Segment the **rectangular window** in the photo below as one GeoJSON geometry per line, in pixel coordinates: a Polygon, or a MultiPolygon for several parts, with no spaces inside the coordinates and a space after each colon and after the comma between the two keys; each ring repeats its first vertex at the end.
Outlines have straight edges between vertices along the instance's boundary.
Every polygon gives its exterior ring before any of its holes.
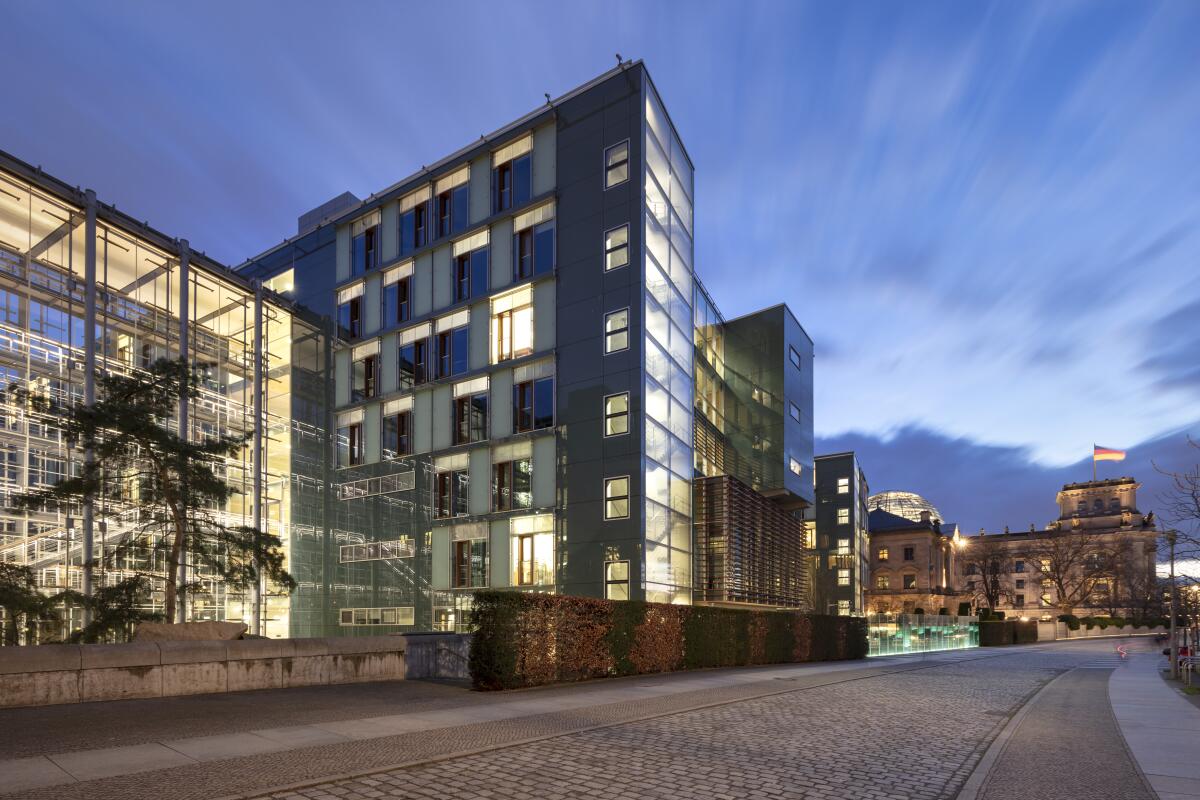
{"type": "Polygon", "coordinates": [[[628,476],[604,479],[604,520],[624,519],[629,517],[629,480],[628,476]]]}
{"type": "Polygon", "coordinates": [[[915,558],[915,552],[914,547],[909,546],[903,548],[903,557],[905,561],[913,561],[915,558]]]}
{"type": "Polygon", "coordinates": [[[626,392],[608,396],[604,398],[604,437],[623,435],[629,433],[629,393],[626,392]]]}
{"type": "Polygon", "coordinates": [[[912,589],[916,588],[916,576],[911,574],[903,575],[903,589],[912,589]]]}
{"type": "Polygon", "coordinates": [[[487,295],[489,283],[489,265],[488,249],[484,247],[468,253],[461,254],[455,258],[454,300],[458,302],[487,295]]]}
{"type": "Polygon", "coordinates": [[[849,524],[849,509],[845,508],[839,508],[837,511],[837,524],[849,524]]]}
{"type": "Polygon", "coordinates": [[[361,465],[363,460],[362,423],[354,423],[346,426],[338,427],[338,467],[361,465]]]}
{"type": "Polygon", "coordinates": [[[492,303],[492,359],[494,363],[521,357],[531,354],[534,348],[534,327],[532,294],[528,286],[523,289],[497,298],[492,303]]]}
{"type": "Polygon", "coordinates": [[[428,214],[428,202],[423,201],[400,214],[400,256],[407,256],[427,244],[428,214]]]}
{"type": "Polygon", "coordinates": [[[889,550],[885,547],[880,547],[877,552],[877,560],[880,562],[888,562],[889,558],[889,550]]]}
{"type": "Polygon", "coordinates": [[[351,245],[351,274],[356,276],[363,274],[377,266],[378,242],[378,225],[374,225],[352,236],[351,245]]]}
{"type": "Polygon", "coordinates": [[[1019,559],[1014,561],[1014,572],[1019,573],[1025,572],[1025,562],[1019,559]]]}
{"type": "Polygon", "coordinates": [[[848,494],[850,489],[849,484],[849,478],[837,478],[837,494],[848,494]]]}
{"type": "Polygon", "coordinates": [[[604,564],[605,592],[605,599],[612,600],[629,600],[629,561],[609,561],[604,564]]]}
{"type": "Polygon", "coordinates": [[[352,365],[352,381],[351,402],[357,402],[375,397],[378,373],[377,369],[378,361],[377,355],[369,355],[364,358],[354,361],[352,365]]]}
{"type": "Polygon", "coordinates": [[[548,377],[530,381],[525,381],[514,385],[514,431],[522,432],[553,427],[554,413],[554,405],[553,377],[548,377]]]}
{"type": "Polygon", "coordinates": [[[455,419],[454,436],[454,445],[483,441],[487,439],[487,424],[488,394],[486,392],[468,396],[454,398],[454,415],[455,419]]]}
{"type": "Polygon", "coordinates": [[[1016,594],[1014,598],[1014,606],[1019,608],[1024,607],[1025,603],[1025,598],[1023,594],[1016,594]]]}
{"type": "Polygon", "coordinates": [[[625,309],[610,312],[605,315],[605,354],[627,350],[629,346],[629,309],[625,309]]]}
{"type": "Polygon", "coordinates": [[[802,466],[799,461],[794,458],[789,458],[789,470],[794,474],[799,476],[802,472],[802,466]]]}
{"type": "Polygon", "coordinates": [[[876,576],[875,585],[877,589],[881,589],[885,590],[890,588],[890,576],[884,574],[876,576]]]}
{"type": "Polygon", "coordinates": [[[802,369],[802,361],[799,352],[793,347],[789,347],[789,358],[792,364],[798,369],[802,369]]]}
{"type": "Polygon", "coordinates": [[[464,183],[458,186],[439,193],[436,199],[437,215],[437,228],[438,238],[442,238],[465,231],[469,223],[469,183],[464,183]]]}
{"type": "Polygon", "coordinates": [[[551,220],[514,233],[514,248],[513,277],[514,281],[524,280],[534,276],[548,273],[554,270],[554,238],[555,234],[554,221],[551,220]]]}
{"type": "Polygon", "coordinates": [[[424,383],[428,380],[427,364],[428,352],[428,339],[421,338],[400,346],[399,351],[399,387],[402,391],[424,383]]]}
{"type": "Polygon", "coordinates": [[[469,473],[466,469],[437,472],[434,476],[434,518],[443,518],[466,515],[469,492],[469,473]]]}
{"type": "Polygon", "coordinates": [[[794,421],[801,422],[801,413],[799,408],[795,404],[789,403],[789,413],[791,417],[794,421]]]}
{"type": "Polygon", "coordinates": [[[1015,581],[1015,588],[1022,590],[1025,588],[1025,579],[1015,581]]]}
{"type": "Polygon", "coordinates": [[[363,333],[362,296],[360,294],[338,305],[338,321],[339,327],[347,331],[351,338],[360,338],[363,333]]]}
{"type": "Polygon", "coordinates": [[[507,511],[517,509],[527,509],[532,506],[531,475],[531,460],[527,458],[493,464],[493,511],[507,511]]]}
{"type": "Polygon", "coordinates": [[[435,336],[437,348],[436,361],[437,370],[436,377],[442,378],[460,374],[466,372],[468,368],[469,344],[469,325],[464,325],[453,329],[440,332],[435,336]]]}
{"type": "Polygon", "coordinates": [[[411,278],[406,277],[384,286],[381,298],[381,319],[385,327],[398,323],[408,321],[411,316],[410,296],[411,278]]]}
{"type": "Polygon", "coordinates": [[[487,574],[488,564],[486,539],[453,541],[452,585],[456,588],[476,588],[488,586],[487,574]]]}
{"type": "Polygon", "coordinates": [[[382,457],[387,460],[411,454],[412,411],[405,411],[397,414],[384,416],[382,422],[382,457]]]}
{"type": "Polygon", "coordinates": [[[611,188],[628,180],[629,176],[629,142],[627,140],[607,148],[604,153],[605,171],[605,189],[611,188]]]}
{"type": "Polygon", "coordinates": [[[837,555],[851,555],[850,539],[837,539],[837,555]]]}
{"type": "Polygon", "coordinates": [[[850,569],[838,569],[837,574],[837,586],[850,586],[850,569]]]}
{"type": "Polygon", "coordinates": [[[495,166],[492,173],[492,182],[493,190],[492,209],[494,213],[527,203],[532,198],[532,176],[531,155],[527,153],[518,157],[495,166]]]}
{"type": "Polygon", "coordinates": [[[626,224],[605,232],[605,272],[625,266],[629,263],[629,226],[626,224]]]}

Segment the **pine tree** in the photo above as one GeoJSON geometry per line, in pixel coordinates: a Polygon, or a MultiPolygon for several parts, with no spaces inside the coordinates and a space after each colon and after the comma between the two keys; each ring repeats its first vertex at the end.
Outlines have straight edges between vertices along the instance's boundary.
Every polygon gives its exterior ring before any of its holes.
{"type": "MultiPolygon", "coordinates": [[[[165,568],[146,571],[165,585],[164,619],[172,623],[182,587],[178,584],[179,565],[186,554],[194,565],[210,570],[232,587],[246,590],[264,578],[289,593],[296,584],[285,568],[280,537],[247,525],[229,525],[222,511],[237,492],[221,475],[225,458],[238,455],[252,434],[225,434],[192,441],[178,433],[173,421],[181,396],[192,402],[200,396],[201,374],[208,366],[161,358],[146,370],[96,375],[97,399],[94,405],[68,404],[16,386],[8,392],[35,413],[56,418],[68,443],[94,451],[94,461],[55,485],[32,490],[11,500],[14,506],[25,509],[69,508],[90,498],[95,505],[132,506],[138,510],[114,543],[106,543],[105,554],[110,558],[146,564],[165,563],[165,568]]],[[[140,593],[130,584],[108,600],[134,602],[140,593]]]]}

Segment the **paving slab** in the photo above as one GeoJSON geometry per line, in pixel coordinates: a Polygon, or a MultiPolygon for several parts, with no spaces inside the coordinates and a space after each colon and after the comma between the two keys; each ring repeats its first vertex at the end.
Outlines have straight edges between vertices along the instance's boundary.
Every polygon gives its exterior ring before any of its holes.
{"type": "Polygon", "coordinates": [[[130,746],[50,755],[49,759],[80,782],[119,775],[156,770],[193,764],[196,760],[160,743],[152,743],[130,746]]]}
{"type": "Polygon", "coordinates": [[[163,743],[170,748],[198,761],[208,761],[233,758],[287,749],[288,745],[277,740],[273,740],[254,733],[233,733],[173,740],[163,743]]]}
{"type": "Polygon", "coordinates": [[[0,794],[12,793],[32,788],[75,782],[75,778],[45,756],[0,761],[0,794]]]}

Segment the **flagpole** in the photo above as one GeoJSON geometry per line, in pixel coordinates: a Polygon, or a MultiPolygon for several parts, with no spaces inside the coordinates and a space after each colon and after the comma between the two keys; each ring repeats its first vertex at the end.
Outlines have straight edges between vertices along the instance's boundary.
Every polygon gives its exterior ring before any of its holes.
{"type": "Polygon", "coordinates": [[[1096,482],[1097,478],[1097,473],[1095,451],[1095,445],[1093,445],[1093,482],[1096,482]]]}

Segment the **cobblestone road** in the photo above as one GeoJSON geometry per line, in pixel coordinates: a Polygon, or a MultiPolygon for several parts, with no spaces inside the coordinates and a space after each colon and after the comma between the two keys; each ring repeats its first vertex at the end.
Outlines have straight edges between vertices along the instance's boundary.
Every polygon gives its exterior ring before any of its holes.
{"type": "Polygon", "coordinates": [[[832,800],[930,800],[954,797],[992,738],[1021,703],[1054,676],[1089,659],[1088,651],[1067,647],[1025,650],[909,672],[875,676],[623,724],[272,795],[287,800],[364,800],[368,798],[636,798],[824,798],[832,800]]]}

